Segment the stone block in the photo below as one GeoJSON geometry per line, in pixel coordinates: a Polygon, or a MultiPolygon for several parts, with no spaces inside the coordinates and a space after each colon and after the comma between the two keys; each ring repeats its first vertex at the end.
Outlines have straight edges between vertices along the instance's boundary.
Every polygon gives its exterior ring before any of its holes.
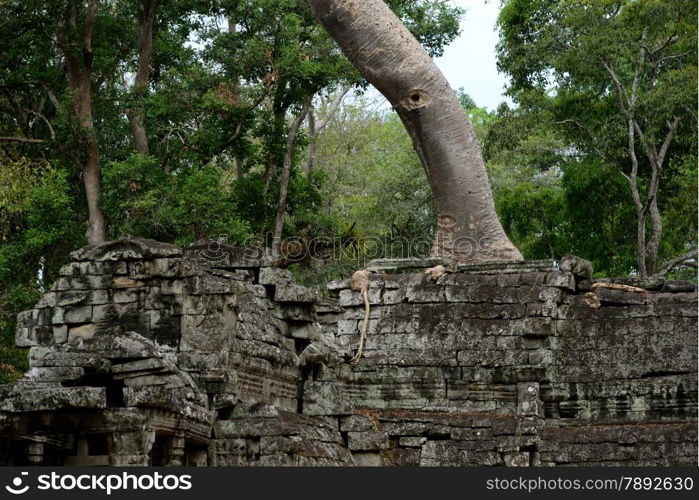
{"type": "Polygon", "coordinates": [[[53,342],[56,344],[61,344],[66,342],[68,338],[68,325],[62,325],[58,326],[53,326],[53,342]]]}
{"type": "Polygon", "coordinates": [[[77,306],[66,308],[63,314],[63,322],[67,324],[83,323],[87,323],[92,321],[92,306],[77,306]]]}
{"type": "Polygon", "coordinates": [[[163,280],[161,283],[161,288],[160,293],[164,295],[183,295],[183,281],[175,279],[176,280],[163,280]]]}
{"type": "Polygon", "coordinates": [[[33,327],[20,327],[16,328],[15,343],[18,347],[28,347],[40,345],[48,345],[52,343],[53,339],[53,327],[49,326],[37,326],[33,327]]]}
{"type": "Polygon", "coordinates": [[[104,304],[102,305],[96,305],[92,307],[92,320],[94,323],[107,322],[113,321],[117,319],[117,313],[114,305],[110,304],[104,304]]]}
{"type": "Polygon", "coordinates": [[[293,281],[291,272],[285,269],[270,267],[262,267],[259,271],[258,283],[262,285],[282,285],[290,283],[293,281]]]}
{"type": "Polygon", "coordinates": [[[112,281],[111,288],[116,289],[133,288],[137,288],[145,286],[145,282],[143,281],[124,276],[115,276],[112,281]]]}
{"type": "Polygon", "coordinates": [[[539,398],[539,382],[522,382],[517,385],[518,397],[518,414],[525,417],[536,417],[543,416],[543,405],[539,398]]]}
{"type": "Polygon", "coordinates": [[[512,467],[526,467],[530,466],[530,456],[529,452],[518,452],[514,453],[504,453],[503,458],[505,466],[512,467]]]}
{"type": "Polygon", "coordinates": [[[380,453],[376,452],[363,452],[357,451],[352,453],[352,457],[355,465],[361,467],[376,467],[383,466],[384,462],[380,453]]]}
{"type": "Polygon", "coordinates": [[[352,451],[356,450],[363,451],[376,451],[388,448],[388,441],[384,432],[376,431],[350,431],[348,434],[348,448],[352,451]]]}
{"type": "Polygon", "coordinates": [[[319,294],[317,290],[294,284],[279,284],[275,287],[274,300],[278,302],[292,302],[309,303],[316,302],[319,298],[319,294]]]}
{"type": "Polygon", "coordinates": [[[96,326],[91,323],[79,325],[68,327],[67,342],[70,344],[76,344],[94,337],[96,332],[96,326]]]}
{"type": "Polygon", "coordinates": [[[446,301],[446,287],[441,285],[420,284],[422,285],[409,285],[406,291],[406,297],[408,302],[415,303],[437,303],[446,301]]]}
{"type": "Polygon", "coordinates": [[[559,267],[561,271],[566,271],[582,278],[591,278],[593,271],[592,263],[584,259],[570,255],[564,255],[561,259],[559,267]]]}
{"type": "Polygon", "coordinates": [[[351,431],[355,432],[360,431],[368,431],[375,430],[378,422],[366,416],[356,414],[358,415],[351,415],[340,417],[339,424],[340,431],[346,432],[351,431]]]}
{"type": "Polygon", "coordinates": [[[419,437],[408,436],[404,437],[399,437],[399,446],[421,448],[423,444],[427,441],[427,437],[419,437]]]}
{"type": "Polygon", "coordinates": [[[545,284],[549,286],[562,288],[569,291],[573,292],[576,290],[576,286],[575,277],[572,273],[564,271],[555,271],[547,273],[545,280],[545,284]]]}
{"type": "MultiPolygon", "coordinates": [[[[339,300],[340,306],[346,307],[353,306],[363,306],[364,302],[363,303],[362,293],[351,290],[342,290],[340,293],[339,300]]],[[[369,303],[373,305],[381,303],[381,289],[372,289],[370,288],[367,295],[369,300],[369,303]]]]}

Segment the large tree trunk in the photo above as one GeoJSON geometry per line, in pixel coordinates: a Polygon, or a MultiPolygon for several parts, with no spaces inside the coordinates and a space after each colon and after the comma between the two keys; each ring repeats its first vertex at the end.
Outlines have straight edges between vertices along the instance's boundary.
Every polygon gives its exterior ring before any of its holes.
{"type": "Polygon", "coordinates": [[[88,226],[85,234],[89,244],[99,244],[106,240],[107,225],[105,217],[99,206],[101,194],[101,181],[100,158],[96,127],[94,123],[92,109],[92,66],[93,62],[92,43],[93,30],[97,11],[97,0],[90,0],[86,3],[84,25],[81,43],[81,52],[75,51],[71,44],[67,42],[69,33],[74,37],[78,32],[77,20],[78,12],[78,6],[74,1],[71,5],[68,25],[64,33],[59,34],[59,43],[65,56],[69,87],[74,93],[73,109],[82,131],[82,139],[85,146],[85,158],[81,167],[88,208],[88,226]]]}
{"type": "Polygon", "coordinates": [[[382,0],[307,0],[315,16],[365,78],[388,99],[398,113],[412,139],[416,150],[425,168],[434,196],[438,212],[438,227],[432,252],[436,256],[467,262],[522,260],[521,254],[508,239],[497,217],[490,187],[480,149],[474,132],[449,83],[419,43],[382,0]]]}
{"type": "Polygon", "coordinates": [[[142,4],[142,16],[139,21],[138,27],[139,53],[138,67],[134,84],[134,95],[136,103],[127,113],[132,134],[134,151],[144,155],[149,155],[149,147],[145,125],[145,112],[143,108],[143,98],[147,90],[153,47],[153,28],[155,15],[159,0],[144,0],[142,4]]]}

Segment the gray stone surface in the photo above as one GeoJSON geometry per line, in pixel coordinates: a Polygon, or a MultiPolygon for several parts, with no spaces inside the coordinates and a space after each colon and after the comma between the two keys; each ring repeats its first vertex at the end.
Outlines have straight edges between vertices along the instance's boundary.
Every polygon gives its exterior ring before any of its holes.
{"type": "Polygon", "coordinates": [[[33,450],[31,462],[46,465],[375,465],[422,466],[507,465],[691,465],[697,461],[697,297],[695,284],[654,278],[591,279],[590,263],[570,255],[554,261],[490,263],[445,268],[446,273],[433,279],[422,271],[436,260],[372,262],[373,269],[393,272],[369,275],[370,310],[365,351],[356,365],[346,363],[356,351],[365,311],[360,293],[351,290],[349,279],[328,284],[329,298],[293,282],[289,272],[271,267],[267,253],[202,242],[187,249],[131,238],[78,250],[59,273],[59,279],[32,310],[18,315],[16,343],[29,349],[30,370],[15,385],[0,387],[0,435],[14,452],[0,456],[0,464],[24,465],[29,459],[21,450],[33,450]],[[91,455],[85,441],[102,444],[107,455],[91,455]],[[28,445],[41,437],[43,448],[28,445]]]}

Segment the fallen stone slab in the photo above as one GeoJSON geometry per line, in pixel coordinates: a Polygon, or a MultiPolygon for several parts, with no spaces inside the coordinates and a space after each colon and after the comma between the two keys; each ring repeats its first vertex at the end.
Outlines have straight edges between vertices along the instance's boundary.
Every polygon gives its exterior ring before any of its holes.
{"type": "Polygon", "coordinates": [[[433,267],[439,265],[443,265],[447,263],[441,258],[425,258],[423,259],[375,259],[370,261],[365,268],[366,270],[371,272],[390,271],[398,271],[415,270],[433,267]]]}
{"type": "Polygon", "coordinates": [[[96,245],[87,246],[70,253],[71,260],[75,262],[88,261],[94,261],[98,262],[111,261],[145,260],[166,257],[178,257],[182,256],[182,249],[177,246],[149,239],[141,238],[126,237],[118,240],[96,245]]]}
{"type": "Polygon", "coordinates": [[[0,394],[0,411],[13,413],[69,409],[99,409],[106,408],[106,389],[98,387],[84,387],[59,387],[41,388],[33,390],[24,388],[21,390],[13,391],[8,394],[0,394]]]}

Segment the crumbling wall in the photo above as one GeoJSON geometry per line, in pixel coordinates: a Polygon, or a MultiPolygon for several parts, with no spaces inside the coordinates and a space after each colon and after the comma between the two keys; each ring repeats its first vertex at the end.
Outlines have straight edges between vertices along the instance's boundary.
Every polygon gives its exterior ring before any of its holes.
{"type": "MultiPolygon", "coordinates": [[[[371,278],[368,296],[371,306],[366,352],[358,366],[319,370],[305,382],[304,407],[314,415],[342,414],[351,407],[355,416],[340,418],[340,426],[356,459],[363,463],[411,465],[523,465],[598,464],[655,465],[697,464],[697,295],[691,283],[651,279],[590,280],[591,266],[577,258],[567,257],[559,268],[549,261],[491,265],[460,266],[435,281],[426,273],[392,274],[390,262],[371,278]]],[[[348,349],[357,345],[364,309],[360,294],[350,289],[349,279],[329,284],[345,313],[325,327],[335,332],[338,345],[348,349]]]]}
{"type": "Polygon", "coordinates": [[[75,251],[60,278],[33,309],[18,316],[17,344],[29,348],[30,369],[17,384],[0,388],[0,461],[7,464],[156,465],[540,465],[583,464],[671,465],[697,463],[697,297],[694,284],[656,279],[591,280],[589,263],[569,256],[562,260],[461,266],[430,273],[421,272],[438,261],[374,263],[368,291],[371,308],[366,349],[358,364],[347,363],[356,350],[365,307],[347,279],[327,285],[332,298],[321,300],[315,291],[293,284],[289,272],[274,268],[267,254],[209,243],[184,249],[147,240],[127,239],[75,251]]]}
{"type": "MultiPolygon", "coordinates": [[[[251,255],[238,249],[217,247],[214,254],[208,244],[185,249],[142,239],[127,239],[74,251],[71,262],[60,269],[60,277],[33,310],[19,314],[16,343],[29,349],[30,369],[16,385],[0,389],[0,434],[4,435],[2,459],[6,463],[122,465],[163,465],[225,463],[225,447],[219,438],[231,435],[223,420],[254,417],[258,403],[272,405],[285,415],[298,409],[299,354],[313,334],[315,292],[292,283],[288,272],[268,268],[265,254],[251,255]]],[[[296,436],[287,450],[278,443],[275,453],[284,455],[283,464],[329,438],[316,438],[306,431],[314,419],[289,419],[278,437],[296,436]]],[[[271,463],[265,446],[249,455],[266,457],[259,463],[271,463]]],[[[332,464],[340,452],[324,457],[319,445],[318,459],[332,464]]],[[[350,462],[347,451],[339,463],[350,462]]]]}

